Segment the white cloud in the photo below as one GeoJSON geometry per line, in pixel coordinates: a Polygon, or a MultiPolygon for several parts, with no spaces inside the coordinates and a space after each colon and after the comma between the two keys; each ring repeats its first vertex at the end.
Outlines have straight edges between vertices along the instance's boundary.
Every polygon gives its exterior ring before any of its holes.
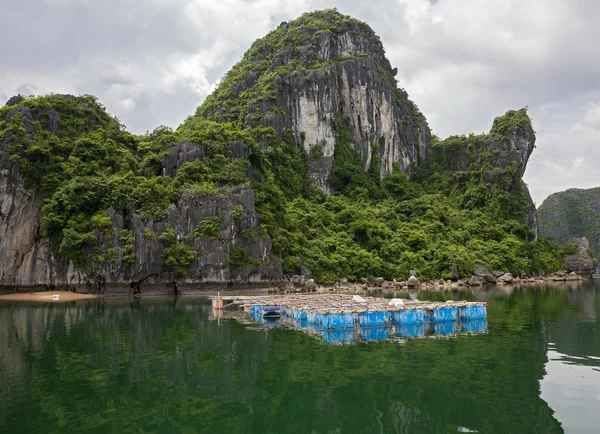
{"type": "MultiPolygon", "coordinates": [[[[404,7],[404,19],[409,28],[411,36],[417,35],[421,29],[422,29],[430,23],[434,22],[433,18],[431,15],[431,3],[427,0],[398,0],[398,3],[404,7]]],[[[438,20],[443,20],[443,18],[438,16],[438,20]]]]}
{"type": "Polygon", "coordinates": [[[600,131],[600,104],[594,103],[590,103],[587,108],[585,112],[583,121],[586,126],[596,131],[600,131]]]}

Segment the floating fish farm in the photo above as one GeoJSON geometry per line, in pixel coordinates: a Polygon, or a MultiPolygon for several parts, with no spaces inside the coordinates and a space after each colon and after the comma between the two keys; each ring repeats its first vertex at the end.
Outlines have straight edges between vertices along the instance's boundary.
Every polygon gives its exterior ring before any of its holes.
{"type": "MultiPolygon", "coordinates": [[[[223,301],[229,301],[233,304],[243,304],[246,314],[255,322],[267,328],[285,326],[300,330],[321,338],[327,343],[347,343],[397,339],[452,336],[463,333],[476,334],[487,332],[487,305],[483,302],[450,301],[446,302],[429,302],[354,296],[353,295],[303,295],[256,297],[224,297],[223,301]]],[[[223,304],[220,298],[213,300],[213,306],[223,304]]]]}

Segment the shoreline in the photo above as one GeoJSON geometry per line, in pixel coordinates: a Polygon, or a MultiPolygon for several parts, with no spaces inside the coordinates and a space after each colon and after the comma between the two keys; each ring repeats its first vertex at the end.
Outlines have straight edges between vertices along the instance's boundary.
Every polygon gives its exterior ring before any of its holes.
{"type": "Polygon", "coordinates": [[[47,291],[43,292],[21,292],[17,293],[0,295],[0,302],[5,301],[50,302],[57,303],[81,300],[98,298],[98,295],[94,294],[75,293],[68,291],[47,291]],[[59,299],[54,299],[55,294],[59,296],[59,299]]]}
{"type": "Polygon", "coordinates": [[[41,288],[11,287],[16,292],[0,294],[0,302],[10,302],[19,301],[26,302],[61,303],[81,300],[125,298],[130,299],[160,297],[204,297],[215,296],[219,293],[223,296],[240,295],[269,295],[297,293],[308,294],[313,293],[352,293],[359,294],[404,292],[409,291],[458,292],[468,290],[483,290],[493,288],[509,288],[517,286],[523,286],[532,287],[549,285],[554,286],[577,285],[594,280],[580,277],[576,279],[554,279],[546,277],[539,279],[516,279],[511,282],[486,283],[477,285],[469,284],[465,281],[452,282],[448,281],[425,281],[416,286],[407,285],[408,282],[382,282],[381,286],[359,283],[329,284],[319,284],[309,290],[300,286],[285,284],[278,287],[269,285],[234,289],[219,287],[212,288],[202,287],[195,289],[190,287],[176,294],[163,286],[158,286],[147,291],[135,294],[118,291],[109,291],[102,294],[98,294],[83,292],[74,292],[67,290],[40,290],[41,288]],[[59,295],[58,299],[54,299],[54,295],[59,295]]]}

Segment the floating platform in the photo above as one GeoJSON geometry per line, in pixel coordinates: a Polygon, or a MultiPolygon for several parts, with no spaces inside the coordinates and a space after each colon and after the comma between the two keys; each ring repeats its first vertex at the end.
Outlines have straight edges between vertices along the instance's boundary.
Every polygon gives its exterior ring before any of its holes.
{"type": "Polygon", "coordinates": [[[223,297],[232,304],[243,304],[246,312],[251,319],[267,328],[271,328],[283,325],[321,336],[326,343],[346,343],[360,341],[388,340],[393,337],[403,338],[441,336],[451,336],[460,333],[487,333],[487,304],[483,302],[452,301],[444,302],[403,301],[401,305],[391,304],[389,299],[369,297],[354,299],[352,295],[338,294],[325,294],[321,295],[293,295],[254,297],[223,297]],[[273,322],[273,312],[279,313],[279,321],[273,322]]]}

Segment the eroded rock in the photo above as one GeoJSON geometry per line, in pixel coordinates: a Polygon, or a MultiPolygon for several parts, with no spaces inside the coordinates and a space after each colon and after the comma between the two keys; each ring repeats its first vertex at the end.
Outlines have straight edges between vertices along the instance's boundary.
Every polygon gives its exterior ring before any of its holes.
{"type": "Polygon", "coordinates": [[[588,239],[586,238],[573,238],[568,242],[577,246],[577,252],[564,258],[567,264],[569,272],[573,272],[584,277],[589,278],[595,273],[596,267],[588,239]]]}

